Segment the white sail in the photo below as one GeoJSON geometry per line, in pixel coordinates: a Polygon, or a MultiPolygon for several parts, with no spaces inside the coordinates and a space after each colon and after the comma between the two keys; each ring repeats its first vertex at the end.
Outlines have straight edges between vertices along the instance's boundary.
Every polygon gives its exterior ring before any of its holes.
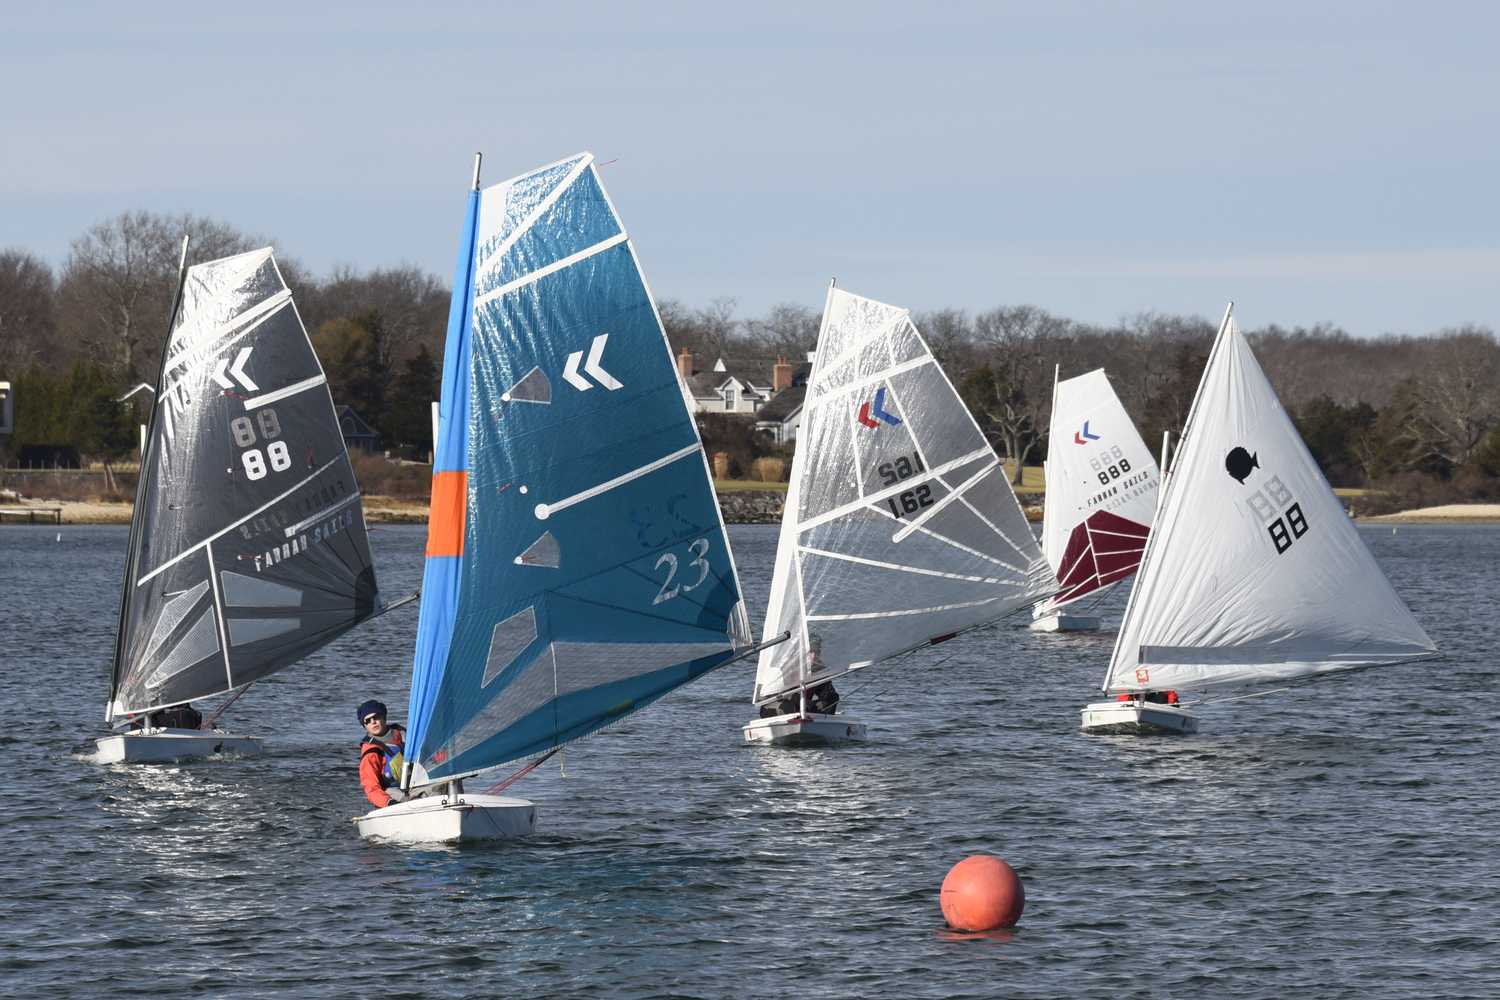
{"type": "Polygon", "coordinates": [[[1158,466],[1109,383],[1103,368],[1056,384],[1050,425],[1042,548],[1057,578],[1057,594],[1039,612],[1073,602],[1129,576],[1138,567],[1155,513],[1159,481],[1158,466]]]}
{"type": "Polygon", "coordinates": [[[1433,656],[1439,653],[1381,569],[1303,443],[1231,316],[1226,313],[1170,470],[1165,495],[1125,615],[1104,686],[1104,690],[1208,690],[1433,656]]]}
{"type": "Polygon", "coordinates": [[[830,288],[794,460],[768,608],[765,638],[790,631],[790,640],[761,652],[753,700],[762,703],[802,686],[827,680],[1005,615],[1051,592],[1053,579],[998,458],[904,310],[830,288]]]}

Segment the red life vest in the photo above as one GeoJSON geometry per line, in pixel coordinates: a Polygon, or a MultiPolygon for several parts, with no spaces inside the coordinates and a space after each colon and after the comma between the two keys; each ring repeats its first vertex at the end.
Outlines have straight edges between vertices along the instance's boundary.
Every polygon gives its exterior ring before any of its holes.
{"type": "Polygon", "coordinates": [[[389,788],[398,784],[403,763],[404,741],[404,726],[390,724],[387,728],[386,742],[367,734],[361,744],[361,761],[366,753],[380,753],[384,759],[380,779],[382,788],[389,788]]]}

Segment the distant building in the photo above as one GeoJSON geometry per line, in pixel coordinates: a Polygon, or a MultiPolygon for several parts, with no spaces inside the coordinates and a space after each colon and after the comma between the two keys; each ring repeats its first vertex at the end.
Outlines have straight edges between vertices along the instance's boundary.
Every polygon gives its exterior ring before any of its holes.
{"type": "Polygon", "coordinates": [[[372,454],[380,444],[380,434],[371,427],[350,407],[346,405],[338,408],[336,414],[347,450],[358,449],[372,454]]]}
{"type": "Polygon", "coordinates": [[[756,413],[756,429],[766,431],[771,434],[776,446],[785,446],[795,440],[802,418],[806,389],[805,384],[789,386],[777,392],[771,400],[756,413]]]}
{"type": "Polygon", "coordinates": [[[711,370],[699,371],[695,369],[693,356],[685,348],[677,360],[679,373],[691,396],[694,412],[732,413],[756,415],[780,393],[793,386],[805,386],[811,363],[793,367],[786,358],[737,360],[718,358],[711,370]]]}

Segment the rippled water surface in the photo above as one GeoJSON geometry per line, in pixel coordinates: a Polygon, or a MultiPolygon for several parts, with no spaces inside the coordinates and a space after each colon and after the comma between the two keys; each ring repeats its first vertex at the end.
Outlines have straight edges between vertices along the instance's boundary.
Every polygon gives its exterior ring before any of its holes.
{"type": "MultiPolygon", "coordinates": [[[[1500,527],[1367,527],[1365,536],[1421,622],[1448,655],[1445,660],[1323,679],[1279,695],[1208,706],[1196,737],[1083,737],[1076,710],[1096,693],[1114,635],[1046,636],[1007,625],[976,633],[842,682],[846,709],[872,724],[868,744],[834,749],[746,748],[741,739],[753,666],[735,664],[563,752],[512,789],[542,803],[540,836],[525,841],[423,851],[360,842],[350,819],[367,808],[357,783],[358,702],[377,695],[404,716],[416,610],[395,611],[251,690],[226,717],[235,729],[268,737],[265,757],[178,765],[102,767],[91,760],[106,695],[126,528],[4,526],[0,546],[4,790],[0,996],[185,996],[870,997],[1395,997],[1500,995],[1500,747],[1495,674],[1500,527]],[[949,866],[975,852],[1007,858],[1026,882],[1027,910],[1014,932],[966,938],[944,932],[937,891],[949,866]]],[[[418,585],[425,528],[393,528],[372,534],[383,590],[394,596],[418,585]]],[[[755,621],[760,622],[774,553],[776,527],[730,529],[755,621]]],[[[1104,606],[1107,631],[1123,609],[1123,592],[1104,606]]]]}

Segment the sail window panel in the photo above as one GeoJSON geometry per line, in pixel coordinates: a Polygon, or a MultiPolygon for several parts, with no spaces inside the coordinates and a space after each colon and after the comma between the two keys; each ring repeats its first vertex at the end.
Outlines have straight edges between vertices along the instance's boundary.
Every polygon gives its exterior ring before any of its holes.
{"type": "Polygon", "coordinates": [[[298,607],[302,604],[303,593],[300,589],[227,571],[221,571],[224,604],[228,607],[298,607]]]}
{"type": "Polygon", "coordinates": [[[443,746],[449,759],[458,757],[520,721],[538,709],[551,703],[556,695],[556,681],[553,650],[549,645],[507,684],[497,690],[486,705],[478,699],[484,697],[480,693],[473,701],[455,698],[452,708],[455,714],[465,715],[475,707],[475,701],[484,706],[443,746]]]}
{"type": "Polygon", "coordinates": [[[198,601],[209,590],[209,581],[203,580],[190,588],[170,598],[162,605],[143,656],[149,657],[166,639],[173,629],[185,619],[198,601]]]}
{"type": "Polygon", "coordinates": [[[477,297],[596,245],[622,232],[618,220],[590,170],[585,170],[553,203],[545,208],[535,224],[515,236],[509,246],[495,256],[485,258],[476,272],[475,293],[477,297]]]}
{"type": "Polygon", "coordinates": [[[486,688],[538,638],[537,621],[534,607],[529,606],[523,610],[500,621],[494,627],[481,686],[486,688]]]}
{"type": "Polygon", "coordinates": [[[270,638],[297,630],[301,627],[301,618],[249,619],[231,618],[227,622],[231,646],[240,646],[270,638]]]}
{"type": "Polygon", "coordinates": [[[220,648],[212,610],[206,610],[196,621],[166,657],[159,662],[146,681],[146,688],[158,688],[176,675],[209,656],[219,653],[220,648]]]}
{"type": "Polygon", "coordinates": [[[487,266],[491,257],[502,249],[505,244],[576,169],[585,156],[579,155],[530,174],[486,188],[482,191],[481,211],[475,254],[476,267],[481,270],[487,266]]]}

